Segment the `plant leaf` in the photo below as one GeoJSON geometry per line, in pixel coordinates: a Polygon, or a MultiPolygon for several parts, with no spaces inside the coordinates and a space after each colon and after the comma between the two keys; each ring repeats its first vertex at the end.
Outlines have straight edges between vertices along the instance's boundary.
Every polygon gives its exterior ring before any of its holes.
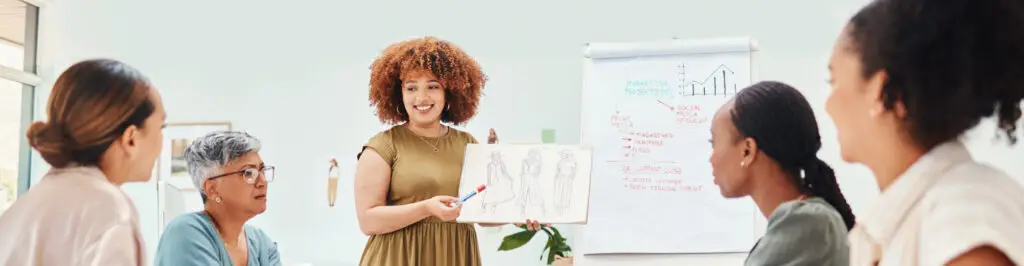
{"type": "Polygon", "coordinates": [[[551,237],[555,234],[551,232],[553,231],[548,230],[550,229],[546,227],[545,228],[541,228],[541,230],[542,230],[550,237],[551,237]]]}
{"type": "Polygon", "coordinates": [[[555,249],[550,249],[549,251],[548,249],[548,254],[547,265],[552,265],[556,257],[555,254],[556,254],[555,249]]]}
{"type": "Polygon", "coordinates": [[[557,251],[562,244],[558,235],[552,231],[553,227],[544,227],[546,228],[541,228],[548,236],[546,247],[542,252],[541,257],[547,256],[547,265],[553,264],[555,257],[557,251]]]}
{"type": "Polygon", "coordinates": [[[504,237],[502,242],[498,248],[498,251],[507,251],[515,249],[520,247],[524,245],[530,241],[535,235],[537,231],[526,230],[519,232],[504,237]]]}
{"type": "Polygon", "coordinates": [[[555,243],[559,244],[553,248],[554,254],[560,257],[567,257],[571,256],[572,249],[567,241],[568,239],[563,236],[557,228],[552,227],[551,229],[558,241],[555,243]]]}
{"type": "Polygon", "coordinates": [[[544,255],[552,246],[552,244],[550,240],[548,241],[547,241],[545,246],[540,255],[539,260],[543,260],[544,256],[544,255]]]}
{"type": "Polygon", "coordinates": [[[557,235],[561,237],[562,236],[560,232],[556,227],[552,226],[551,227],[547,227],[549,228],[553,231],[555,235],[557,235]]]}

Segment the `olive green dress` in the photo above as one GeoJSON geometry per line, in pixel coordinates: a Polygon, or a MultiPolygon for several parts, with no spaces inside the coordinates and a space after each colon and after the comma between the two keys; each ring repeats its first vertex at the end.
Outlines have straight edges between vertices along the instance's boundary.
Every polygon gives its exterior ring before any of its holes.
{"type": "MultiPolygon", "coordinates": [[[[445,135],[435,138],[420,137],[404,126],[395,126],[372,137],[363,149],[373,149],[391,166],[392,172],[387,198],[387,205],[400,205],[414,203],[440,195],[457,196],[466,145],[477,142],[469,133],[453,129],[448,130],[445,135]]],[[[369,237],[361,258],[360,266],[477,266],[481,265],[477,238],[474,225],[440,221],[433,216],[393,232],[369,237]]]]}

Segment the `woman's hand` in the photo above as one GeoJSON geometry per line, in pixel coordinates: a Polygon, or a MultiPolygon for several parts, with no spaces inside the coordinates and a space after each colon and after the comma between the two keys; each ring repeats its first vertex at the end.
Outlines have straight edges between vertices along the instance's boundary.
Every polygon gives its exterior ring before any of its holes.
{"type": "Polygon", "coordinates": [[[497,144],[498,142],[498,138],[495,132],[495,129],[491,128],[490,127],[489,134],[487,141],[488,144],[497,144]]]}
{"type": "MultiPolygon", "coordinates": [[[[550,227],[551,225],[550,224],[546,224],[542,225],[539,221],[528,219],[527,218],[525,225],[526,225],[526,229],[533,231],[538,231],[545,227],[550,227]]],[[[525,224],[519,223],[515,225],[520,227],[524,225],[525,224]]]]}
{"type": "Polygon", "coordinates": [[[443,195],[440,195],[424,201],[422,203],[430,215],[438,218],[443,221],[451,221],[456,219],[460,215],[461,209],[461,205],[455,206],[453,207],[458,200],[457,198],[443,195]]]}

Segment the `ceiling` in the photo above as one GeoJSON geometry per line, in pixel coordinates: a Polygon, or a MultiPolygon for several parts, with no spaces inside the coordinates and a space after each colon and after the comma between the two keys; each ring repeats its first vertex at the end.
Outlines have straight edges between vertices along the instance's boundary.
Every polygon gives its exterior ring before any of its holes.
{"type": "Polygon", "coordinates": [[[25,37],[25,28],[27,4],[19,0],[0,0],[0,38],[9,41],[19,44],[23,44],[25,37]]]}

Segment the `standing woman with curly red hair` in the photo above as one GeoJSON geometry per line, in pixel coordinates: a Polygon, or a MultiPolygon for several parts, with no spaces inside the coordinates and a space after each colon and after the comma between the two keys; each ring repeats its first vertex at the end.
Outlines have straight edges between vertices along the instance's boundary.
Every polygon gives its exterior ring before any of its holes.
{"type": "MultiPolygon", "coordinates": [[[[370,101],[382,123],[396,125],[373,136],[357,155],[358,161],[355,179],[355,196],[356,210],[361,230],[371,236],[364,250],[360,265],[371,266],[425,265],[470,266],[481,265],[475,229],[472,224],[454,223],[462,208],[450,206],[456,202],[466,144],[479,143],[472,135],[446,125],[463,125],[476,114],[481,93],[487,78],[476,61],[455,45],[431,36],[393,44],[384,50],[371,66],[370,101]]],[[[488,142],[494,144],[497,140],[492,129],[488,142]]],[[[540,226],[535,222],[527,221],[531,229],[535,230],[540,226]]]]}

